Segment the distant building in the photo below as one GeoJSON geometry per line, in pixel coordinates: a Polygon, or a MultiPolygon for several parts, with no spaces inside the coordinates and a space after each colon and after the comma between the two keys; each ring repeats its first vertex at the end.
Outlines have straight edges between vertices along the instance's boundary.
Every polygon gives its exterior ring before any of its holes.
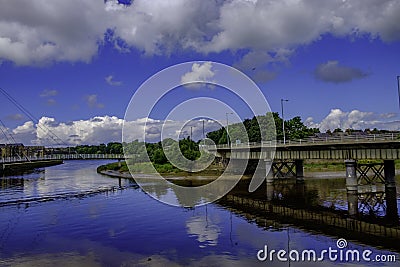
{"type": "Polygon", "coordinates": [[[45,147],[43,146],[26,146],[25,149],[25,155],[29,157],[43,157],[45,154],[45,147]]]}
{"type": "Polygon", "coordinates": [[[2,158],[11,157],[23,157],[24,147],[25,146],[21,143],[17,143],[13,144],[6,144],[1,147],[1,156],[2,158]]]}
{"type": "Polygon", "coordinates": [[[45,153],[45,147],[43,146],[25,146],[21,143],[17,143],[13,144],[0,144],[0,154],[1,158],[14,157],[21,157],[19,158],[28,157],[43,157],[45,153]]]}

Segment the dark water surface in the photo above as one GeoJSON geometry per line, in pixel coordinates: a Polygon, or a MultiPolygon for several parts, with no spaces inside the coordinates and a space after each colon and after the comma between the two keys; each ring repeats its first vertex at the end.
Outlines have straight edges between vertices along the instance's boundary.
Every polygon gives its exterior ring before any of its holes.
{"type": "MultiPolygon", "coordinates": [[[[374,255],[395,255],[397,262],[392,263],[331,261],[327,259],[322,262],[280,262],[275,258],[273,262],[260,262],[257,258],[257,252],[266,245],[271,249],[299,250],[310,249],[320,251],[329,247],[337,248],[337,240],[340,236],[330,236],[296,226],[283,223],[276,220],[262,226],[244,211],[230,207],[221,202],[193,209],[172,207],[156,201],[128,180],[119,181],[96,173],[96,167],[107,161],[68,161],[64,164],[47,168],[44,172],[37,172],[22,176],[1,179],[0,196],[0,266],[202,266],[395,266],[399,266],[399,254],[394,251],[349,240],[347,248],[361,250],[370,249],[374,255]]],[[[306,182],[307,189],[311,196],[317,194],[312,200],[326,207],[346,208],[346,193],[342,185],[343,180],[314,179],[306,182]]]]}

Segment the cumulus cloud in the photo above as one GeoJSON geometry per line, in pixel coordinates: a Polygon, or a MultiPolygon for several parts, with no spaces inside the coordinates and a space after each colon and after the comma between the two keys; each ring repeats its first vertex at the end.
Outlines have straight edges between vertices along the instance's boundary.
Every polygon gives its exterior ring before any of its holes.
{"type": "MultiPolygon", "coordinates": [[[[61,145],[95,144],[106,143],[113,141],[121,142],[122,136],[122,128],[124,124],[124,120],[115,116],[97,116],[90,119],[64,122],[58,122],[55,118],[47,117],[40,118],[36,125],[33,121],[28,121],[12,129],[2,127],[3,131],[12,133],[15,140],[26,145],[31,145],[35,144],[48,146],[61,145]]],[[[197,140],[202,139],[202,121],[192,121],[188,123],[184,121],[170,121],[157,120],[149,118],[141,118],[131,121],[125,121],[125,141],[132,141],[137,139],[141,141],[156,142],[166,138],[178,139],[187,137],[191,126],[193,131],[192,139],[197,140]],[[145,133],[145,140],[143,138],[145,133]]],[[[211,120],[205,120],[204,123],[205,132],[216,130],[222,126],[219,123],[211,120]]],[[[6,136],[0,135],[0,143],[7,143],[6,136]]]]}
{"type": "Polygon", "coordinates": [[[323,1],[291,0],[245,1],[241,0],[221,1],[178,0],[174,1],[154,0],[134,0],[131,5],[120,4],[117,0],[103,1],[58,0],[54,1],[37,0],[33,1],[14,0],[3,3],[0,13],[0,60],[11,61],[18,65],[29,65],[46,64],[57,61],[88,62],[98,53],[99,46],[106,42],[112,42],[117,50],[126,51],[133,47],[147,54],[170,54],[176,51],[189,50],[205,53],[247,49],[251,51],[268,51],[273,52],[281,48],[292,49],[299,45],[305,45],[317,40],[324,34],[331,34],[335,36],[342,36],[379,38],[387,42],[400,39],[400,25],[399,20],[400,2],[396,0],[377,1],[373,0],[361,0],[345,1],[341,0],[323,1]]]}
{"type": "MultiPolygon", "coordinates": [[[[13,138],[13,142],[21,143],[28,144],[32,144],[31,141],[36,139],[35,138],[35,134],[36,130],[33,122],[32,121],[28,121],[23,124],[18,126],[14,129],[7,129],[7,131],[5,132],[11,133],[13,138]]],[[[2,136],[2,139],[0,139],[1,144],[2,143],[7,143],[10,141],[6,138],[2,136]]]]}
{"type": "Polygon", "coordinates": [[[112,86],[118,86],[122,85],[122,82],[120,81],[116,81],[114,80],[114,76],[112,75],[108,75],[110,76],[105,77],[105,79],[107,83],[108,84],[112,86]]]}
{"type": "Polygon", "coordinates": [[[201,83],[207,83],[213,82],[212,78],[213,78],[215,74],[212,69],[212,63],[210,62],[205,62],[201,64],[199,63],[193,63],[191,71],[184,74],[181,78],[181,83],[183,84],[190,83],[186,85],[185,86],[185,87],[190,88],[200,88],[202,85],[201,83]],[[196,83],[198,84],[192,82],[202,82],[200,83],[196,83]],[[192,83],[194,84],[189,84],[192,83]]]}
{"type": "Polygon", "coordinates": [[[328,62],[321,64],[316,68],[315,73],[315,77],[318,79],[326,82],[339,83],[349,82],[355,79],[360,79],[369,75],[362,70],[357,68],[348,67],[346,66],[340,65],[338,61],[328,61],[328,62]]]}
{"type": "Polygon", "coordinates": [[[368,128],[371,129],[375,128],[379,129],[392,130],[400,130],[400,120],[391,113],[385,114],[378,114],[371,112],[365,112],[357,110],[353,110],[349,112],[342,111],[341,109],[332,109],[328,115],[320,122],[316,123],[312,117],[307,118],[305,122],[306,126],[318,128],[323,132],[328,130],[333,130],[337,128],[341,128],[342,130],[349,129],[363,130],[368,128]]]}
{"type": "Polygon", "coordinates": [[[91,94],[93,95],[89,95],[85,96],[85,100],[87,104],[90,108],[104,108],[104,104],[103,103],[99,103],[98,100],[98,96],[95,94],[91,94]]]}
{"type": "Polygon", "coordinates": [[[43,90],[40,94],[40,97],[52,97],[58,95],[58,91],[56,90],[48,90],[47,89],[43,90]]]}

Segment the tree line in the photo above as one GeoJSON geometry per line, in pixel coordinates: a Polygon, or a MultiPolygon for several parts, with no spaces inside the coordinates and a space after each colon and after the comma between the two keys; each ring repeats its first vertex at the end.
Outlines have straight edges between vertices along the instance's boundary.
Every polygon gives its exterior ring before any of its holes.
{"type": "MultiPolygon", "coordinates": [[[[228,127],[229,136],[228,137],[226,127],[222,127],[215,131],[207,133],[207,138],[211,139],[217,144],[227,144],[229,137],[231,138],[230,142],[234,142],[238,141],[243,142],[261,142],[261,140],[283,140],[283,121],[277,112],[270,112],[263,116],[255,116],[251,119],[245,119],[242,123],[238,123],[230,125],[228,127]],[[275,128],[275,133],[273,130],[273,125],[275,128]]],[[[285,135],[287,139],[302,139],[320,133],[319,128],[310,128],[305,125],[304,124],[299,116],[293,118],[285,121],[285,135]]]]}
{"type": "MultiPolygon", "coordinates": [[[[238,140],[241,142],[259,142],[262,140],[283,140],[283,130],[282,119],[277,112],[270,112],[263,116],[255,116],[250,119],[245,119],[242,123],[230,124],[228,127],[229,135],[228,137],[226,127],[222,127],[218,130],[207,133],[206,137],[212,140],[217,144],[227,144],[229,137],[231,142],[235,142],[238,140]],[[273,125],[275,128],[275,133],[273,130],[273,125]]],[[[138,161],[144,161],[145,153],[147,153],[151,162],[162,165],[168,163],[163,147],[171,150],[179,148],[185,158],[193,161],[199,158],[201,154],[199,149],[199,145],[202,141],[200,140],[196,142],[192,140],[189,137],[178,141],[169,138],[156,143],[146,143],[136,140],[130,143],[124,145],[127,153],[137,155],[138,161]]],[[[319,134],[321,134],[320,129],[308,127],[302,122],[300,115],[285,121],[285,135],[288,140],[302,139],[319,134]]],[[[116,142],[111,142],[107,144],[93,145],[79,145],[75,147],[67,148],[71,152],[75,152],[79,154],[123,154],[123,144],[116,142]]],[[[325,134],[329,135],[348,134],[381,134],[394,132],[388,130],[368,129],[360,130],[348,129],[344,130],[337,128],[333,130],[328,129],[325,134]]],[[[174,151],[172,157],[178,154],[178,151],[174,151]]]]}
{"type": "Polygon", "coordinates": [[[80,154],[122,154],[123,152],[123,148],[121,143],[117,142],[111,142],[106,145],[107,144],[93,145],[77,145],[79,146],[69,148],[70,152],[74,152],[80,154]]]}

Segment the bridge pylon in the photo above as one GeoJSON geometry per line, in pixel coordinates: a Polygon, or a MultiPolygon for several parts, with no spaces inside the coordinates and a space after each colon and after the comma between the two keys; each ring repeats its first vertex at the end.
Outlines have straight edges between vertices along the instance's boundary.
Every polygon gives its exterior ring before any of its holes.
{"type": "Polygon", "coordinates": [[[383,195],[384,202],[377,198],[372,202],[383,202],[386,212],[385,217],[389,220],[395,221],[398,220],[397,196],[395,178],[395,164],[394,160],[384,160],[383,163],[362,163],[358,164],[356,160],[345,160],[346,172],[346,186],[348,202],[348,212],[350,216],[356,216],[360,212],[360,208],[365,209],[365,205],[369,210],[373,210],[375,204],[369,204],[365,199],[366,192],[375,194],[373,196],[383,195]]]}
{"type": "Polygon", "coordinates": [[[271,165],[271,168],[267,174],[266,172],[266,178],[267,182],[273,182],[275,178],[276,179],[283,178],[295,178],[299,181],[304,181],[304,173],[303,160],[301,159],[298,159],[294,160],[275,160],[271,163],[271,160],[266,160],[267,165],[272,164],[271,165]]]}

